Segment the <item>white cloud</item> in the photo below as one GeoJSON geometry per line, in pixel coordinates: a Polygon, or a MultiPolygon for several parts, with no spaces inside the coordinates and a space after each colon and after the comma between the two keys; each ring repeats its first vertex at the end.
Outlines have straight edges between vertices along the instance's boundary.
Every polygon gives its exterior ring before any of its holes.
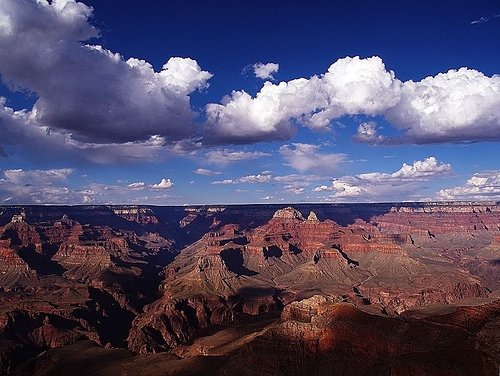
{"type": "Polygon", "coordinates": [[[266,174],[262,174],[254,175],[250,175],[242,177],[239,180],[240,183],[266,183],[270,181],[272,176],[270,174],[266,174]]]}
{"type": "MultiPolygon", "coordinates": [[[[333,62],[324,74],[277,83],[265,82],[255,97],[244,91],[234,91],[220,102],[206,105],[206,125],[198,130],[195,120],[198,114],[191,107],[190,96],[194,91],[206,88],[212,75],[202,69],[195,60],[185,57],[171,57],[157,72],[149,62],[135,58],[128,59],[99,45],[88,45],[99,37],[99,32],[91,23],[93,8],[73,0],[35,1],[2,0],[0,4],[0,75],[10,89],[34,94],[37,98],[33,108],[17,111],[7,107],[5,99],[0,99],[0,157],[17,148],[26,156],[49,150],[58,156],[73,152],[83,158],[99,163],[163,158],[165,153],[194,154],[202,145],[237,144],[289,139],[294,135],[299,124],[318,130],[327,130],[336,119],[346,115],[382,116],[399,130],[400,136],[383,136],[370,120],[360,125],[355,140],[375,144],[414,143],[421,144],[438,142],[500,140],[500,75],[489,77],[474,69],[462,68],[426,78],[418,82],[401,82],[379,57],[346,57],[333,62]]],[[[220,149],[206,153],[209,163],[227,164],[233,161],[264,157],[269,153],[220,149]]],[[[270,80],[279,67],[276,63],[257,63],[253,68],[259,77],[270,80]]],[[[287,163],[301,171],[308,170],[308,160],[287,163]]],[[[486,17],[472,23],[486,22],[486,17]]],[[[335,154],[322,154],[326,158],[335,154]]]]}
{"type": "Polygon", "coordinates": [[[199,168],[195,170],[192,172],[198,175],[209,176],[220,175],[221,173],[221,171],[216,171],[208,169],[203,168],[199,168]]]}
{"type": "Polygon", "coordinates": [[[69,177],[75,172],[71,169],[26,170],[20,169],[8,169],[0,172],[0,202],[12,204],[111,204],[138,203],[142,204],[149,203],[161,204],[170,203],[175,197],[163,194],[163,195],[151,194],[159,190],[171,188],[173,184],[170,179],[163,179],[159,184],[148,185],[143,182],[125,183],[110,185],[94,182],[86,184],[76,188],[69,185],[69,177]]]}
{"type": "Polygon", "coordinates": [[[10,169],[3,172],[4,177],[9,181],[14,184],[21,185],[51,185],[56,182],[62,182],[66,181],[69,176],[73,173],[73,169],[66,168],[64,169],[36,170],[10,169]]]}
{"type": "Polygon", "coordinates": [[[316,145],[300,143],[295,143],[291,145],[284,145],[280,147],[280,153],[281,155],[288,165],[301,172],[310,171],[322,174],[331,173],[338,170],[340,164],[342,164],[345,160],[346,154],[330,154],[320,153],[320,147],[316,145]]]}
{"type": "Polygon", "coordinates": [[[306,187],[310,186],[313,181],[323,180],[325,178],[315,175],[310,175],[288,174],[290,175],[278,176],[274,177],[274,181],[283,185],[284,192],[296,194],[296,195],[304,193],[306,187]]]}
{"type": "Polygon", "coordinates": [[[238,179],[234,180],[235,179],[223,179],[225,180],[220,180],[214,181],[210,184],[216,184],[214,185],[221,184],[225,185],[230,184],[236,184],[238,183],[238,179]]]}
{"type": "Polygon", "coordinates": [[[395,128],[400,128],[403,132],[401,139],[388,139],[387,142],[410,142],[423,144],[438,142],[496,140],[500,139],[500,75],[489,77],[473,69],[461,68],[457,70],[450,70],[446,73],[441,73],[433,77],[428,77],[418,82],[408,81],[403,84],[401,92],[401,100],[391,109],[386,112],[385,116],[395,128]]]}
{"type": "Polygon", "coordinates": [[[443,189],[438,192],[438,198],[445,200],[500,200],[500,170],[496,170],[492,171],[488,171],[476,173],[466,181],[465,185],[452,188],[443,189]]]}
{"type": "Polygon", "coordinates": [[[332,187],[326,186],[327,185],[322,185],[317,187],[312,191],[316,192],[320,192],[325,191],[332,190],[332,187]]]}
{"type": "Polygon", "coordinates": [[[237,151],[225,149],[217,149],[206,152],[207,162],[215,164],[224,165],[234,162],[239,161],[248,160],[252,160],[264,157],[271,156],[271,154],[269,153],[254,151],[237,151]]]}
{"type": "Polygon", "coordinates": [[[29,170],[18,169],[9,169],[11,170],[0,171],[0,202],[12,204],[47,204],[81,202],[83,194],[75,191],[66,186],[67,178],[73,173],[72,169],[29,170]]]}
{"type": "Polygon", "coordinates": [[[377,125],[375,121],[367,121],[369,122],[364,122],[359,125],[357,130],[357,134],[353,138],[355,141],[360,142],[374,144],[379,144],[385,142],[385,138],[378,134],[377,125]]]}
{"type": "MultiPolygon", "coordinates": [[[[93,144],[120,144],[130,142],[142,142],[156,136],[171,140],[187,138],[193,134],[193,120],[197,114],[190,107],[189,93],[206,87],[211,74],[201,70],[196,61],[188,58],[170,58],[159,72],[155,72],[150,64],[143,60],[133,58],[127,59],[98,45],[85,45],[84,42],[99,35],[98,31],[88,22],[92,14],[92,8],[73,0],[61,1],[27,1],[5,0],[0,3],[0,70],[3,79],[12,89],[22,89],[35,93],[39,97],[32,109],[24,114],[26,126],[50,128],[52,134],[65,135],[58,138],[58,142],[74,141],[93,144]]],[[[1,127],[7,127],[2,121],[1,127]]]]}
{"type": "MultiPolygon", "coordinates": [[[[95,163],[102,164],[121,162],[153,161],[161,160],[164,156],[167,143],[164,137],[158,136],[151,136],[148,140],[142,141],[106,144],[78,142],[70,139],[66,139],[65,152],[70,153],[79,152],[80,156],[95,163]]],[[[175,150],[171,151],[175,154],[175,150]]]]}
{"type": "Polygon", "coordinates": [[[471,25],[480,24],[488,22],[493,19],[496,18],[500,17],[500,14],[494,14],[490,16],[483,16],[478,19],[471,22],[471,25]]]}
{"type": "Polygon", "coordinates": [[[134,190],[142,190],[146,187],[144,182],[135,182],[133,183],[129,184],[128,183],[127,188],[134,190]]]}
{"type": "MultiPolygon", "coordinates": [[[[275,182],[283,185],[283,192],[299,195],[305,192],[305,188],[312,184],[310,183],[324,178],[314,175],[306,175],[292,174],[272,177],[271,171],[264,171],[256,175],[249,175],[234,179],[228,179],[213,181],[212,184],[219,184],[223,185],[236,184],[250,184],[275,182]]],[[[244,192],[244,190],[237,190],[237,192],[244,192]]]]}
{"type": "MultiPolygon", "coordinates": [[[[383,113],[389,108],[393,107],[399,100],[401,82],[396,79],[393,71],[387,71],[381,58],[376,56],[363,59],[356,57],[348,57],[338,60],[332,64],[323,78],[324,89],[328,95],[329,105],[320,112],[311,116],[311,122],[316,117],[329,121],[345,114],[358,114],[375,115],[383,113]]],[[[317,125],[323,127],[327,125],[326,121],[321,120],[317,125]]]]}
{"type": "Polygon", "coordinates": [[[288,174],[290,175],[275,176],[273,180],[274,180],[279,183],[286,184],[291,184],[299,182],[305,182],[303,183],[311,182],[324,179],[323,178],[323,177],[316,175],[308,175],[292,174],[288,174]]]}
{"type": "Polygon", "coordinates": [[[211,184],[243,184],[250,183],[248,184],[261,183],[267,183],[271,181],[272,176],[269,172],[265,171],[261,173],[256,175],[249,175],[241,177],[237,179],[229,179],[213,181],[211,184]]]}
{"type": "Polygon", "coordinates": [[[411,165],[404,163],[403,164],[400,170],[388,176],[385,174],[378,175],[382,178],[409,179],[414,180],[425,180],[430,177],[437,175],[444,175],[450,173],[452,169],[450,164],[439,163],[436,158],[431,156],[421,161],[416,161],[411,165]]]}
{"type": "Polygon", "coordinates": [[[374,115],[381,114],[399,101],[401,82],[396,80],[392,71],[387,71],[380,57],[373,57],[365,59],[347,57],[334,62],[323,76],[314,76],[308,79],[302,78],[276,84],[265,82],[261,90],[254,98],[244,91],[234,91],[219,104],[211,103],[206,108],[208,123],[206,130],[206,137],[213,140],[246,143],[259,141],[282,140],[290,138],[295,132],[290,120],[296,120],[313,129],[323,129],[328,128],[332,120],[347,114],[359,114],[374,115]]]}
{"type": "Polygon", "coordinates": [[[205,139],[211,142],[248,143],[252,143],[261,141],[282,140],[287,140],[295,133],[289,121],[289,117],[282,114],[278,108],[279,104],[274,93],[268,93],[267,87],[275,87],[270,82],[266,82],[261,92],[257,94],[257,98],[253,98],[247,93],[243,91],[233,91],[230,96],[223,98],[222,104],[211,103],[206,106],[207,124],[205,128],[205,139]]]}
{"type": "Polygon", "coordinates": [[[296,187],[292,185],[288,185],[284,187],[286,192],[294,194],[299,195],[303,193],[304,193],[305,189],[304,187],[296,187]]]}
{"type": "Polygon", "coordinates": [[[174,185],[174,183],[169,179],[167,179],[163,178],[159,183],[151,185],[150,188],[155,189],[168,189],[173,187],[174,185]]]}
{"type": "Polygon", "coordinates": [[[452,170],[450,164],[441,163],[434,157],[429,157],[421,161],[416,161],[410,165],[403,163],[402,167],[397,171],[393,173],[374,172],[361,174],[353,176],[344,176],[333,180],[331,186],[322,185],[312,190],[315,192],[332,191],[331,199],[345,199],[355,201],[363,200],[384,199],[389,201],[393,201],[412,196],[418,198],[421,190],[421,183],[429,181],[432,178],[446,176],[450,174],[452,170]]]}
{"type": "Polygon", "coordinates": [[[274,80],[273,74],[277,73],[279,69],[279,64],[275,63],[264,63],[258,62],[260,63],[256,63],[251,67],[253,67],[254,75],[258,78],[265,80],[274,80]]]}
{"type": "Polygon", "coordinates": [[[500,75],[489,77],[474,69],[462,68],[428,77],[418,82],[408,81],[402,82],[396,78],[394,72],[386,69],[382,60],[375,56],[370,58],[348,57],[335,61],[323,75],[297,79],[276,84],[266,81],[254,98],[245,91],[234,91],[219,104],[213,103],[207,105],[206,139],[212,142],[250,143],[261,141],[284,140],[291,138],[295,131],[294,124],[301,124],[313,129],[328,129],[333,121],[343,116],[361,114],[371,116],[383,116],[394,127],[400,130],[400,136],[378,135],[375,123],[369,121],[360,125],[354,140],[373,144],[426,143],[494,140],[500,140],[500,75]]]}

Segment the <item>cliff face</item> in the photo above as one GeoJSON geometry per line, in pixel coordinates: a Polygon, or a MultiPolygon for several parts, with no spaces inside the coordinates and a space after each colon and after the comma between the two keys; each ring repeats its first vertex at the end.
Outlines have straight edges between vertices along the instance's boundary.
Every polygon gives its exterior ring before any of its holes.
{"type": "Polygon", "coordinates": [[[11,239],[11,243],[13,246],[24,247],[33,247],[36,252],[41,252],[41,241],[40,237],[38,233],[34,227],[24,222],[16,220],[16,221],[10,223],[0,229],[0,237],[3,239],[11,239]]]}
{"type": "Polygon", "coordinates": [[[113,210],[114,213],[120,217],[128,221],[133,222],[144,225],[151,224],[156,224],[160,223],[153,211],[148,208],[138,207],[115,207],[113,210]]]}
{"type": "Polygon", "coordinates": [[[172,259],[170,254],[173,242],[158,234],[142,230],[137,233],[126,228],[122,229],[99,225],[83,225],[65,215],[56,220],[28,223],[29,217],[19,215],[0,229],[0,374],[20,361],[48,348],[63,346],[83,338],[89,339],[103,346],[124,346],[133,317],[147,303],[152,301],[159,284],[161,268],[172,259]],[[148,264],[149,259],[156,263],[148,264]]]}
{"type": "Polygon", "coordinates": [[[103,246],[71,244],[62,244],[59,249],[52,259],[56,261],[66,269],[82,269],[83,274],[91,274],[107,268],[111,266],[111,262],[110,255],[103,246]],[[85,271],[86,267],[91,270],[85,271]]]}
{"type": "Polygon", "coordinates": [[[500,231],[500,212],[497,205],[461,205],[457,204],[448,206],[435,206],[433,205],[421,208],[402,207],[398,208],[394,208],[388,213],[373,218],[373,222],[383,231],[425,235],[430,236],[440,234],[467,233],[491,231],[496,232],[500,231]]]}
{"type": "Polygon", "coordinates": [[[301,213],[292,208],[285,208],[276,212],[268,223],[255,229],[251,234],[249,247],[253,249],[262,248],[272,249],[274,247],[278,247],[282,252],[289,253],[307,252],[311,253],[331,242],[331,237],[339,227],[334,221],[326,221],[322,222],[318,221],[316,216],[313,211],[305,221],[301,213]]]}
{"type": "MultiPolygon", "coordinates": [[[[207,234],[198,242],[186,248],[166,270],[161,289],[163,296],[134,321],[128,346],[135,351],[146,351],[146,347],[171,348],[192,340],[200,330],[215,323],[228,323],[240,314],[258,315],[264,312],[276,312],[285,304],[317,292],[336,297],[340,301],[350,302],[372,312],[383,312],[387,314],[398,314],[411,308],[433,304],[456,304],[464,299],[488,297],[492,286],[484,279],[451,262],[440,247],[440,236],[444,244],[452,244],[455,239],[445,232],[430,236],[428,228],[438,228],[444,216],[448,216],[446,222],[450,228],[456,223],[459,227],[476,217],[477,213],[471,211],[457,217],[456,213],[410,211],[390,212],[369,223],[360,219],[345,227],[330,220],[319,220],[314,211],[305,219],[301,212],[290,207],[276,211],[268,222],[252,230],[242,230],[239,226],[227,225],[207,234]],[[213,309],[208,302],[214,295],[220,300],[219,305],[224,307],[224,319],[183,321],[183,331],[190,334],[184,337],[177,335],[178,327],[163,324],[171,319],[156,320],[158,316],[167,318],[178,315],[176,304],[183,299],[194,298],[189,305],[194,313],[213,309]],[[400,216],[419,215],[420,222],[407,221],[409,227],[402,228],[400,216]],[[166,340],[161,346],[154,345],[155,337],[166,340]],[[435,242],[438,247],[430,246],[429,241],[435,242]]],[[[492,231],[471,226],[469,234],[480,237],[486,231],[493,242],[492,231]]],[[[471,256],[486,244],[483,239],[475,243],[469,242],[471,256]]],[[[497,214],[484,210],[483,222],[492,222],[497,214]]]]}
{"type": "Polygon", "coordinates": [[[33,278],[37,275],[34,270],[30,269],[27,263],[19,257],[15,250],[11,248],[11,242],[9,238],[5,240],[0,240],[0,285],[5,289],[9,289],[10,287],[22,282],[27,279],[33,278]]]}
{"type": "Polygon", "coordinates": [[[499,359],[496,348],[497,308],[476,308],[494,300],[500,285],[500,212],[497,205],[462,204],[448,205],[367,205],[363,206],[301,205],[295,208],[274,206],[171,208],[130,207],[44,208],[48,213],[29,207],[16,217],[11,206],[0,213],[0,220],[8,214],[0,233],[0,373],[49,348],[67,345],[84,338],[104,347],[125,347],[139,354],[171,352],[188,357],[208,350],[225,357],[222,374],[234,374],[233,364],[243,364],[238,374],[259,374],[261,369],[251,366],[259,361],[265,374],[326,373],[333,365],[341,372],[364,374],[432,374],[429,367],[438,367],[439,375],[454,374],[472,374],[457,356],[446,353],[446,346],[459,355],[471,351],[471,363],[484,373],[499,359]],[[451,316],[416,318],[414,311],[456,306],[476,304],[451,316]],[[443,360],[432,358],[426,337],[438,341],[443,360]],[[230,332],[243,327],[241,338],[230,332]],[[230,345],[226,336],[234,338],[230,345]]]}
{"type": "Polygon", "coordinates": [[[411,318],[404,319],[375,316],[361,311],[351,304],[336,303],[322,296],[316,296],[286,306],[282,315],[283,322],[265,332],[243,347],[237,360],[239,374],[246,375],[282,374],[293,375],[309,374],[322,375],[330,375],[333,369],[340,374],[359,375],[415,374],[422,375],[487,375],[496,373],[496,365],[488,360],[487,349],[478,344],[477,334],[478,330],[472,327],[481,327],[485,321],[483,314],[487,313],[498,312],[498,302],[493,305],[471,309],[475,314],[470,316],[469,328],[465,328],[454,325],[454,321],[463,313],[458,311],[451,315],[440,315],[428,318],[425,323],[411,318]],[[444,320],[448,325],[441,325],[444,320]],[[258,361],[259,367],[254,366],[258,361]]]}

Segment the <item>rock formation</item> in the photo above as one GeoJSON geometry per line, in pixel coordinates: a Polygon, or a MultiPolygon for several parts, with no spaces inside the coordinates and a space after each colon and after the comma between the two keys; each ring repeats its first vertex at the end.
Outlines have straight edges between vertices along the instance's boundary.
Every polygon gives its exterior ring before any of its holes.
{"type": "Polygon", "coordinates": [[[26,374],[37,374],[42,368],[77,360],[78,348],[116,360],[106,363],[121,371],[138,362],[142,371],[151,353],[174,374],[204,372],[208,366],[216,374],[330,374],[332,369],[344,374],[471,374],[488,375],[500,364],[498,345],[500,270],[500,212],[498,203],[414,204],[335,205],[259,206],[142,207],[138,206],[97,207],[4,207],[0,211],[0,373],[28,370],[26,374]],[[95,345],[79,345],[81,339],[91,340],[95,345]]]}
{"type": "Polygon", "coordinates": [[[24,260],[20,258],[15,250],[11,248],[11,242],[10,239],[0,240],[0,289],[7,290],[28,279],[36,277],[36,272],[29,268],[28,264],[24,260]]]}

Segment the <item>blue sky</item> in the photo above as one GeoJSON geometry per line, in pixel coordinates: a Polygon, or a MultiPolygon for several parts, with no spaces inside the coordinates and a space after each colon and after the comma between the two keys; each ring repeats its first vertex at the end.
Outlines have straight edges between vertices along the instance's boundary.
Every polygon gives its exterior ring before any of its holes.
{"type": "Polygon", "coordinates": [[[500,200],[500,159],[497,154],[500,137],[500,7],[497,1],[456,2],[355,1],[351,2],[309,1],[304,4],[221,1],[217,2],[91,1],[0,0],[0,182],[0,204],[31,204],[131,203],[169,205],[220,203],[307,202],[367,202],[412,200],[500,200]]]}

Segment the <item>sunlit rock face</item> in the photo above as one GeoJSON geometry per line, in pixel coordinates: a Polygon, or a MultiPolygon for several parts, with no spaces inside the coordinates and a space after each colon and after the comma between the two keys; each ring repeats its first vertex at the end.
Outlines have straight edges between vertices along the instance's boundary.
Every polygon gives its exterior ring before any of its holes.
{"type": "MultiPolygon", "coordinates": [[[[127,362],[142,362],[151,353],[184,359],[173,368],[186,370],[182,364],[208,365],[221,374],[279,374],[283,369],[289,374],[328,374],[333,367],[348,374],[473,374],[472,367],[485,376],[500,363],[497,343],[498,292],[500,288],[500,212],[496,204],[455,203],[451,204],[298,205],[294,207],[279,206],[147,207],[8,207],[0,209],[0,331],[1,372],[18,369],[25,360],[53,347],[39,359],[41,369],[62,362],[59,351],[69,351],[63,361],[76,361],[74,350],[82,346],[105,357],[127,347],[127,362]],[[433,355],[428,338],[438,343],[440,358],[433,355]],[[460,362],[462,354],[471,354],[468,363],[460,362]],[[80,344],[81,339],[91,340],[95,347],[80,344]],[[416,353],[422,355],[411,361],[403,360],[416,353]],[[258,361],[262,368],[251,367],[258,361]]],[[[110,363],[118,370],[125,366],[117,360],[110,363]]],[[[165,359],[163,366],[172,369],[172,358],[165,359]]],[[[28,374],[38,374],[31,368],[28,374]]]]}

